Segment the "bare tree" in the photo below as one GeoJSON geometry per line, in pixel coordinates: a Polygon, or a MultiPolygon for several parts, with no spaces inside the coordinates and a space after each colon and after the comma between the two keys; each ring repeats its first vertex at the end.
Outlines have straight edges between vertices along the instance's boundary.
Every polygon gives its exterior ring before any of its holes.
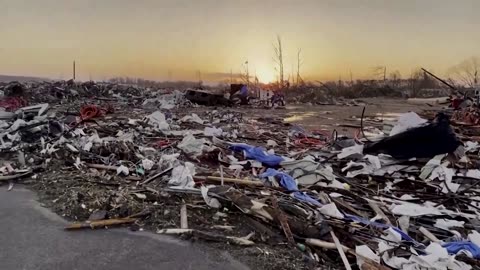
{"type": "Polygon", "coordinates": [[[411,90],[411,97],[417,97],[419,93],[420,89],[421,86],[420,86],[422,79],[423,77],[424,79],[424,74],[422,70],[419,68],[415,68],[417,69],[412,70],[409,80],[409,86],[411,90]]]}
{"type": "Polygon", "coordinates": [[[478,79],[480,67],[480,59],[477,57],[472,57],[467,59],[456,65],[450,68],[448,72],[450,75],[464,84],[469,87],[474,87],[478,85],[478,79]]]}
{"type": "Polygon", "coordinates": [[[383,79],[383,81],[386,81],[386,70],[387,70],[386,66],[376,66],[372,68],[372,74],[375,79],[379,80],[383,79]]]}
{"type": "Polygon", "coordinates": [[[303,60],[301,58],[301,47],[297,52],[297,69],[296,84],[298,85],[303,84],[303,80],[300,74],[300,68],[303,63],[303,60]]]}
{"type": "Polygon", "coordinates": [[[411,96],[413,97],[417,97],[422,89],[433,89],[442,87],[438,80],[433,78],[422,70],[421,68],[415,68],[412,72],[409,79],[410,88],[412,92],[411,91],[411,96]]]}
{"type": "Polygon", "coordinates": [[[279,87],[283,89],[284,81],[284,73],[283,54],[282,43],[280,35],[277,35],[277,43],[273,45],[274,51],[274,61],[278,67],[279,68],[275,70],[278,70],[279,82],[279,87]]]}
{"type": "Polygon", "coordinates": [[[401,79],[401,75],[399,71],[397,69],[389,74],[389,80],[392,86],[394,87],[398,87],[399,84],[401,79]]]}

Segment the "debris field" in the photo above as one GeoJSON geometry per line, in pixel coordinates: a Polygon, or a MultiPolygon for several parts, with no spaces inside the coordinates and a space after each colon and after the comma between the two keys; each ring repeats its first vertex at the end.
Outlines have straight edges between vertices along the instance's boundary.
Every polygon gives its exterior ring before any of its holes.
{"type": "Polygon", "coordinates": [[[66,230],[109,228],[119,226],[212,243],[213,247],[230,251],[253,269],[466,269],[480,269],[480,180],[478,104],[456,109],[433,110],[425,105],[425,113],[406,112],[393,122],[371,126],[372,119],[359,114],[360,128],[351,137],[335,129],[306,129],[273,116],[268,108],[255,115],[221,104],[213,104],[205,110],[195,110],[200,106],[185,98],[185,91],[144,88],[108,83],[62,81],[27,84],[14,83],[0,84],[4,96],[0,103],[0,147],[2,154],[0,181],[11,189],[18,183],[29,185],[38,192],[43,203],[72,222],[66,230]]]}

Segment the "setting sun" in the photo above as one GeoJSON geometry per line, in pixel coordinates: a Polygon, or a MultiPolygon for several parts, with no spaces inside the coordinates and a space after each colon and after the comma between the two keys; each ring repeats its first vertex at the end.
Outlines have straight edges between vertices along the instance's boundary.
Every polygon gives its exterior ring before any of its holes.
{"type": "Polygon", "coordinates": [[[261,69],[257,69],[256,74],[257,77],[260,82],[265,83],[271,83],[276,81],[276,77],[273,68],[267,69],[269,68],[259,68],[261,69]]]}

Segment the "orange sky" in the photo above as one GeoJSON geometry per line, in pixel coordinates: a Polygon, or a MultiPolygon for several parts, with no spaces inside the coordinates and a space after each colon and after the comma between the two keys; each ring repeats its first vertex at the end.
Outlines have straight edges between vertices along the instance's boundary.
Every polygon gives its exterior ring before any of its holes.
{"type": "Polygon", "coordinates": [[[468,57],[480,55],[479,14],[480,0],[349,0],[179,0],[82,0],[0,0],[0,74],[45,76],[56,79],[71,77],[71,61],[76,59],[79,79],[104,79],[114,76],[141,77],[151,79],[196,79],[199,70],[204,80],[218,80],[222,73],[241,72],[244,61],[248,60],[251,74],[257,74],[261,81],[275,80],[272,44],[277,33],[283,37],[286,73],[291,73],[298,47],[302,49],[304,63],[301,69],[302,76],[309,79],[350,79],[350,70],[354,79],[371,77],[373,66],[386,65],[388,71],[399,70],[405,78],[414,67],[422,66],[444,75],[447,68],[468,57]]]}

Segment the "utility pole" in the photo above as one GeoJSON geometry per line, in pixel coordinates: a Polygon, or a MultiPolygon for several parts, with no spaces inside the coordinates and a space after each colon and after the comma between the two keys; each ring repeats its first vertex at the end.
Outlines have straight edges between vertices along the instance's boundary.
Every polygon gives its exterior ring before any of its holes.
{"type": "Polygon", "coordinates": [[[233,84],[233,73],[231,68],[230,71],[230,84],[233,84]]]}
{"type": "Polygon", "coordinates": [[[73,80],[77,79],[76,78],[76,70],[75,59],[73,62],[73,80]]]}
{"type": "Polygon", "coordinates": [[[386,72],[387,68],[388,67],[384,66],[384,83],[386,80],[386,72]]]}
{"type": "Polygon", "coordinates": [[[249,80],[249,72],[248,59],[245,63],[246,65],[246,69],[247,83],[247,88],[248,88],[250,83],[249,80]]]}

